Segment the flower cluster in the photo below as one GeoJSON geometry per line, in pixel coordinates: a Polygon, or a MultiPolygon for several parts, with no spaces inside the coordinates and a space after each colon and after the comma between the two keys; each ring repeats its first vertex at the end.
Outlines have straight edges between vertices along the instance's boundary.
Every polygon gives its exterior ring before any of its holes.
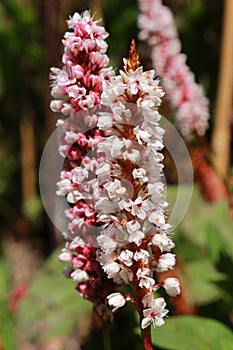
{"type": "Polygon", "coordinates": [[[50,106],[52,111],[61,113],[67,118],[58,120],[57,125],[60,131],[60,143],[59,152],[65,159],[64,166],[58,186],[57,195],[66,197],[70,207],[65,213],[68,221],[67,230],[63,234],[68,241],[60,256],[60,260],[70,264],[65,272],[66,276],[71,277],[75,281],[77,290],[81,292],[84,297],[93,302],[96,310],[103,305],[107,295],[103,294],[103,289],[113,291],[115,290],[112,282],[108,280],[96,258],[96,250],[93,246],[97,230],[97,220],[95,208],[95,198],[98,198],[99,189],[96,177],[96,166],[105,160],[96,153],[98,144],[103,138],[104,133],[97,128],[97,122],[98,118],[95,111],[100,102],[102,90],[102,82],[113,74],[112,70],[106,67],[109,61],[105,53],[107,46],[105,39],[108,35],[104,28],[95,22],[89,12],[85,10],[83,14],[75,13],[67,22],[70,31],[66,32],[63,40],[64,52],[62,59],[63,65],[62,69],[56,68],[51,68],[51,93],[54,98],[50,106]],[[89,112],[92,107],[92,113],[89,112]]]}
{"type": "Polygon", "coordinates": [[[175,255],[170,251],[174,246],[172,238],[172,228],[166,221],[166,212],[168,204],[165,200],[164,185],[162,181],[163,159],[162,151],[164,130],[158,125],[161,118],[158,110],[163,92],[153,70],[144,72],[140,65],[134,42],[132,42],[129,59],[124,60],[124,69],[117,77],[111,68],[106,68],[108,61],[105,51],[107,46],[104,40],[107,35],[104,29],[96,24],[87,11],[80,15],[76,12],[67,24],[74,31],[65,33],[63,63],[63,69],[52,68],[52,94],[55,100],[51,102],[51,109],[70,118],[57,121],[61,132],[60,154],[65,158],[64,166],[58,186],[57,195],[66,196],[70,208],[65,211],[68,222],[67,230],[63,233],[68,242],[60,255],[60,260],[69,264],[65,272],[66,276],[73,278],[76,284],[76,289],[87,299],[93,303],[98,314],[105,320],[111,319],[111,313],[129,301],[133,303],[140,315],[142,329],[147,328],[151,323],[155,326],[161,326],[168,311],[163,298],[154,298],[154,293],[162,286],[169,296],[175,296],[180,292],[179,281],[174,278],[168,278],[158,284],[156,275],[173,268],[175,264],[175,255]],[[125,284],[131,286],[132,293],[125,295],[124,288],[125,284]]]}
{"type": "Polygon", "coordinates": [[[163,85],[172,108],[174,111],[177,122],[182,134],[187,135],[194,131],[200,135],[204,134],[208,126],[209,111],[208,110],[208,100],[204,95],[203,88],[195,82],[195,77],[186,64],[186,56],[181,53],[181,44],[179,40],[173,16],[169,8],[163,5],[161,0],[138,0],[141,12],[138,19],[138,25],[141,30],[138,37],[142,40],[146,40],[151,47],[151,57],[153,65],[162,80],[163,85]]]}
{"type": "MultiPolygon", "coordinates": [[[[146,328],[152,322],[156,327],[164,324],[163,317],[169,312],[165,308],[165,302],[163,298],[154,298],[154,292],[158,290],[161,285],[156,282],[156,274],[172,269],[175,264],[175,255],[170,252],[174,245],[172,238],[172,228],[166,221],[166,209],[168,204],[164,198],[164,185],[162,181],[163,157],[162,152],[164,131],[159,125],[160,115],[157,109],[161,102],[161,98],[164,94],[161,88],[153,70],[144,72],[138,61],[134,41],[131,46],[129,59],[124,61],[125,66],[118,76],[111,77],[109,81],[103,84],[102,104],[108,107],[109,111],[101,113],[98,123],[99,129],[107,132],[107,136],[98,144],[98,152],[105,155],[105,162],[98,167],[97,174],[102,191],[99,200],[96,204],[99,212],[98,217],[102,224],[99,228],[100,234],[97,239],[100,248],[98,258],[108,278],[113,280],[117,285],[131,285],[137,298],[130,295],[124,296],[119,292],[108,295],[108,304],[116,309],[124,305],[126,300],[130,300],[136,307],[141,317],[141,327],[146,328]]],[[[161,283],[169,295],[174,296],[179,293],[179,282],[174,278],[170,278],[161,283]]]]}
{"type": "Polygon", "coordinates": [[[102,90],[102,77],[108,78],[109,71],[104,68],[109,64],[109,59],[105,53],[107,49],[106,39],[108,34],[103,27],[98,25],[91,17],[89,11],[85,11],[82,15],[76,13],[67,21],[68,27],[73,30],[65,33],[63,41],[64,49],[64,53],[62,59],[63,65],[62,69],[51,67],[51,74],[52,86],[51,95],[55,98],[50,105],[52,111],[61,113],[66,116],[72,116],[79,111],[83,109],[92,107],[100,102],[100,97],[102,90]]]}

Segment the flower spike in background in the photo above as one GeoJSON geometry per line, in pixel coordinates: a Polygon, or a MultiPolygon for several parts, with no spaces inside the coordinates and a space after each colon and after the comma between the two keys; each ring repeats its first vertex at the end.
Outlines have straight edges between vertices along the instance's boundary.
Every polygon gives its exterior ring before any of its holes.
{"type": "Polygon", "coordinates": [[[208,107],[208,101],[204,94],[203,88],[195,82],[195,77],[186,64],[186,56],[181,53],[181,45],[172,13],[168,7],[164,6],[161,0],[138,0],[139,5],[141,12],[138,18],[138,25],[140,29],[139,38],[148,42],[151,49],[151,57],[153,66],[156,71],[162,80],[162,85],[166,92],[168,101],[169,101],[174,112],[178,127],[183,135],[188,135],[193,132],[203,135],[208,127],[209,112],[208,107]]]}

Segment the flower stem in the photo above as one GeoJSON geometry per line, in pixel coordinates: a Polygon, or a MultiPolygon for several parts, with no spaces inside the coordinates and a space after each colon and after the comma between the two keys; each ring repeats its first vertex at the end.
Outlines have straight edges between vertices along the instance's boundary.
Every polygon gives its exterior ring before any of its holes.
{"type": "Polygon", "coordinates": [[[144,347],[144,350],[153,350],[153,347],[151,337],[151,326],[146,327],[148,328],[142,329],[141,330],[141,335],[144,347]]]}
{"type": "Polygon", "coordinates": [[[103,327],[103,336],[104,350],[110,350],[112,349],[111,345],[110,336],[109,327],[105,327],[107,326],[103,327]]]}

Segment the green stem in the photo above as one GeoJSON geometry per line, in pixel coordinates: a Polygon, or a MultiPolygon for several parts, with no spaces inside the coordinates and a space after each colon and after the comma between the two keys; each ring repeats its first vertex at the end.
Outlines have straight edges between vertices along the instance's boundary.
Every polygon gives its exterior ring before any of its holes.
{"type": "Polygon", "coordinates": [[[113,348],[111,347],[110,334],[109,327],[103,327],[103,336],[104,350],[110,350],[113,348]]]}

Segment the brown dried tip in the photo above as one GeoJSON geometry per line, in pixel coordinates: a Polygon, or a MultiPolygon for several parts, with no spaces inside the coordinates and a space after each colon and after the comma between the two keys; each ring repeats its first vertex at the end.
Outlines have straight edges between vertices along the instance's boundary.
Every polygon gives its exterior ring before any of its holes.
{"type": "Polygon", "coordinates": [[[130,46],[129,54],[129,58],[124,60],[124,69],[126,73],[129,73],[136,70],[140,65],[140,60],[136,50],[136,47],[135,40],[133,39],[130,46]]]}

